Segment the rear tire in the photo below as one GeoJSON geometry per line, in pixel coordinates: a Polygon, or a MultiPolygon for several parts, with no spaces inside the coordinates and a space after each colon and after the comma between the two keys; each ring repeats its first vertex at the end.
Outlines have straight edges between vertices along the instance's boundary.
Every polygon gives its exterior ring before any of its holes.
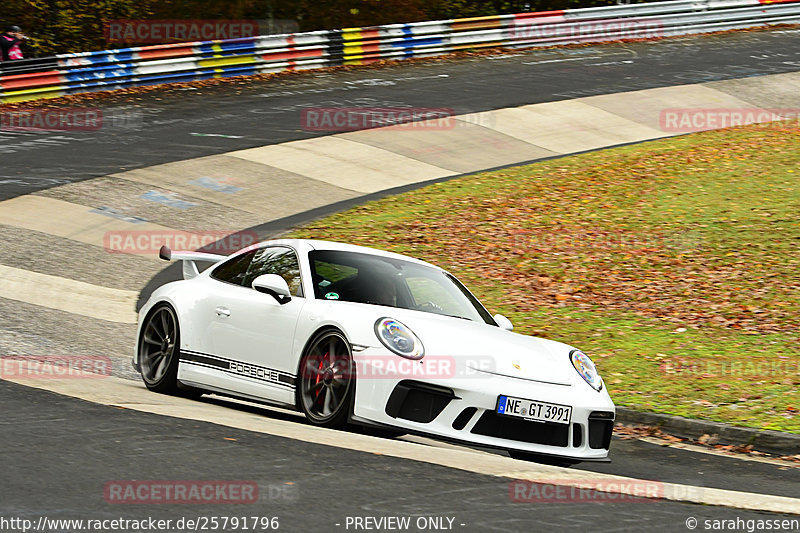
{"type": "Polygon", "coordinates": [[[179,392],[177,379],[180,339],[177,317],[173,308],[167,304],[160,304],[150,313],[143,326],[138,346],[138,355],[142,378],[147,388],[155,392],[170,394],[175,394],[179,392]]]}
{"type": "Polygon", "coordinates": [[[344,335],[337,330],[327,330],[317,334],[310,343],[300,362],[297,378],[297,404],[311,424],[330,428],[341,428],[347,425],[352,409],[355,385],[355,378],[351,347],[344,335]]]}

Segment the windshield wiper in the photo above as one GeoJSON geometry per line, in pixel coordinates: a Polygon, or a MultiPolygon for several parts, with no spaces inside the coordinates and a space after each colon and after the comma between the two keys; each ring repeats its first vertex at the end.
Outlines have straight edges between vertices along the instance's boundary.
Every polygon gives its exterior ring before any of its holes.
{"type": "Polygon", "coordinates": [[[462,319],[464,320],[473,321],[469,318],[457,315],[452,315],[448,314],[438,313],[439,314],[445,316],[462,319]]]}

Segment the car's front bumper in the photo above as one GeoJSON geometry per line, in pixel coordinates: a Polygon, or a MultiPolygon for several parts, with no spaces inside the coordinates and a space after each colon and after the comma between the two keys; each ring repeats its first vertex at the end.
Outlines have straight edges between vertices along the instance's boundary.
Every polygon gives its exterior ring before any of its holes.
{"type": "MultiPolygon", "coordinates": [[[[605,391],[596,392],[578,378],[571,385],[559,385],[481,372],[461,373],[452,377],[433,377],[414,375],[384,376],[381,370],[356,377],[356,398],[353,415],[356,419],[403,429],[410,432],[431,435],[485,446],[588,461],[607,459],[615,406],[605,391]],[[572,416],[569,424],[542,423],[498,415],[495,411],[499,394],[503,395],[572,406],[572,416]]],[[[368,362],[359,364],[358,368],[364,370],[369,366],[368,362]]],[[[355,353],[356,360],[364,356],[355,353]]]]}

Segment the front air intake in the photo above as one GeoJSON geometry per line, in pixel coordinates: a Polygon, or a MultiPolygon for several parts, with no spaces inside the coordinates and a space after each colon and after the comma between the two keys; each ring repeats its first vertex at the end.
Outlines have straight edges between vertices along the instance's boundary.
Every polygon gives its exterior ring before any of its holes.
{"type": "Polygon", "coordinates": [[[395,387],[387,403],[385,411],[391,417],[404,419],[416,422],[429,423],[433,421],[451,401],[457,398],[452,390],[447,388],[409,380],[403,380],[395,387]]]}
{"type": "Polygon", "coordinates": [[[549,422],[536,422],[502,416],[492,411],[486,410],[470,432],[475,434],[523,442],[562,447],[568,446],[570,429],[569,424],[560,424],[549,422]]]}
{"type": "Polygon", "coordinates": [[[600,412],[596,411],[589,414],[588,433],[589,447],[593,449],[609,449],[614,423],[614,413],[610,412],[600,412]]]}

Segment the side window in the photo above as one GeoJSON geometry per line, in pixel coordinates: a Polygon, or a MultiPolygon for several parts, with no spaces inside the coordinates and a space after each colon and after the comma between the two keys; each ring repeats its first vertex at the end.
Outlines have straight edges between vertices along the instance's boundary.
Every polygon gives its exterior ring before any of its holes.
{"type": "Polygon", "coordinates": [[[252,260],[258,250],[253,250],[239,255],[223,263],[219,266],[211,273],[211,277],[220,281],[226,282],[238,285],[245,286],[247,272],[252,260]]]}
{"type": "Polygon", "coordinates": [[[295,253],[292,249],[284,247],[266,247],[258,250],[249,266],[245,280],[245,286],[249,287],[254,279],[263,274],[277,274],[285,279],[292,295],[302,297],[303,295],[300,273],[300,269],[297,257],[295,253]]]}
{"type": "Polygon", "coordinates": [[[330,261],[324,255],[322,259],[313,259],[312,264],[312,279],[316,299],[338,299],[343,298],[349,300],[347,294],[352,285],[356,282],[359,272],[358,268],[352,266],[330,261]]]}

